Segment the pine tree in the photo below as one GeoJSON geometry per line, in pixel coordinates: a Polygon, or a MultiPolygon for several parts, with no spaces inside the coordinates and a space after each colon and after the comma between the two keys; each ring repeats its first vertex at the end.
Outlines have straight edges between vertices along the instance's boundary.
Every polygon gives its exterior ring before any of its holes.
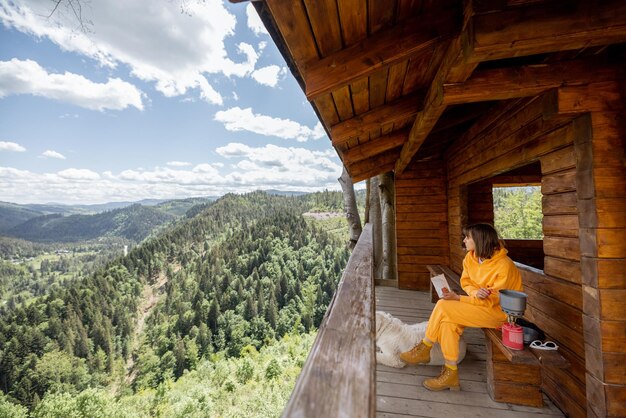
{"type": "Polygon", "coordinates": [[[278,317],[278,313],[276,300],[273,292],[271,292],[269,302],[267,306],[265,317],[266,320],[270,325],[272,329],[276,330],[277,321],[278,317]]]}
{"type": "Polygon", "coordinates": [[[246,299],[244,313],[244,318],[248,321],[250,321],[257,316],[257,310],[256,305],[253,300],[251,295],[248,295],[246,299]]]}
{"type": "Polygon", "coordinates": [[[208,317],[208,325],[211,331],[214,333],[218,330],[218,321],[220,314],[220,308],[216,298],[213,298],[210,307],[208,317]]]}

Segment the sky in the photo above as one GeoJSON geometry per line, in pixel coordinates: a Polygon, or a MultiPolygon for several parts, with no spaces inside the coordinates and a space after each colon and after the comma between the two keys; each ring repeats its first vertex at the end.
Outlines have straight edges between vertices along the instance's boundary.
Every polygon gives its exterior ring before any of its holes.
{"type": "Polygon", "coordinates": [[[313,110],[261,22],[251,2],[235,4],[212,0],[82,0],[80,14],[66,0],[53,12],[53,0],[0,0],[0,201],[19,203],[42,203],[91,204],[118,201],[134,201],[150,198],[167,199],[240,193],[261,189],[312,191],[339,188],[337,180],[341,173],[341,164],[313,110]]]}

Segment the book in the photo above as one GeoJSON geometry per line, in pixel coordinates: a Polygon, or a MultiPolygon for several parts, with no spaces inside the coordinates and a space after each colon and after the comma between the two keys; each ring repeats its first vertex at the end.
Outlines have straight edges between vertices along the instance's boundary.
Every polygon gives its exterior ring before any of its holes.
{"type": "Polygon", "coordinates": [[[443,274],[439,274],[430,278],[431,282],[439,297],[439,298],[443,298],[443,293],[442,289],[445,288],[449,290],[450,290],[449,284],[448,283],[444,275],[443,274]]]}

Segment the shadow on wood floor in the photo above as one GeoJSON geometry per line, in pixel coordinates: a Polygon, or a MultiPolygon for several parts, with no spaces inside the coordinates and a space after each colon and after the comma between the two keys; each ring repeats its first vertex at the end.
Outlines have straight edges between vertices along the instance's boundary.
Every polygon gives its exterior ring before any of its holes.
{"type": "MultiPolygon", "coordinates": [[[[430,392],[421,386],[424,378],[438,375],[442,366],[410,366],[400,369],[377,365],[376,375],[377,417],[384,418],[417,417],[443,417],[447,418],[486,417],[492,418],[505,417],[519,418],[526,417],[564,417],[563,413],[544,395],[545,407],[535,408],[495,402],[487,395],[484,335],[481,330],[468,328],[463,335],[469,347],[466,357],[459,366],[461,392],[446,391],[440,392],[430,392]]],[[[430,301],[430,293],[395,289],[397,288],[377,286],[375,290],[376,302],[376,310],[387,312],[407,323],[427,321],[434,305],[430,301]]]]}

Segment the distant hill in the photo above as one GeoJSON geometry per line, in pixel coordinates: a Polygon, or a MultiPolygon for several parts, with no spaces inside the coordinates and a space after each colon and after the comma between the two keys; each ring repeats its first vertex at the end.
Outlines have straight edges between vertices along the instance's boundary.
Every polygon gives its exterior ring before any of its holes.
{"type": "Polygon", "coordinates": [[[218,199],[218,197],[195,197],[197,198],[192,198],[172,200],[165,201],[161,203],[155,205],[155,209],[156,208],[164,212],[178,217],[184,215],[193,207],[199,205],[206,205],[218,199]]]}
{"type": "MultiPolygon", "coordinates": [[[[168,200],[164,199],[146,199],[135,202],[109,202],[101,204],[85,205],[69,205],[57,203],[39,204],[19,204],[8,202],[0,202],[0,234],[9,235],[8,231],[15,228],[15,234],[22,234],[25,229],[31,229],[40,223],[47,223],[46,218],[33,222],[30,226],[26,225],[17,229],[16,227],[32,219],[46,215],[93,215],[108,211],[125,208],[138,204],[153,207],[167,214],[179,217],[185,215],[193,206],[206,204],[215,201],[218,197],[209,197],[198,197],[183,199],[168,200]]],[[[54,216],[50,219],[58,218],[54,216]]]]}
{"type": "Polygon", "coordinates": [[[5,235],[37,242],[72,242],[88,240],[104,237],[120,237],[139,242],[146,237],[156,228],[175,219],[176,217],[157,208],[135,204],[131,206],[91,215],[74,215],[64,216],[60,214],[52,214],[35,217],[4,232],[5,235]]]}
{"type": "Polygon", "coordinates": [[[273,189],[267,189],[269,190],[264,190],[264,192],[270,195],[283,196],[300,196],[304,195],[309,194],[308,192],[296,191],[284,191],[273,189]]]}
{"type": "Polygon", "coordinates": [[[10,229],[33,218],[44,215],[43,212],[31,209],[22,205],[5,202],[0,202],[0,233],[10,229]]]}
{"type": "Polygon", "coordinates": [[[165,199],[146,199],[138,201],[128,201],[108,202],[100,204],[68,204],[58,203],[36,204],[30,204],[18,205],[45,214],[61,214],[65,215],[80,214],[94,214],[110,210],[118,209],[130,206],[134,204],[140,204],[146,206],[152,206],[157,205],[166,201],[165,199]]]}

